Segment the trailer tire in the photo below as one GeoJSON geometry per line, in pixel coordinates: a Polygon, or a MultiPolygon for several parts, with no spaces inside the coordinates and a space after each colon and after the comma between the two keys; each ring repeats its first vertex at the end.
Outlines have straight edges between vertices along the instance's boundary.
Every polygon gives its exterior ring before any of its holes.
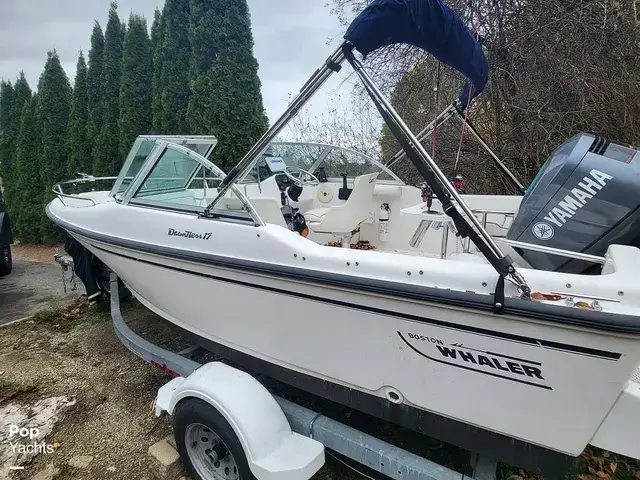
{"type": "Polygon", "coordinates": [[[236,434],[231,426],[218,410],[208,403],[202,400],[193,398],[182,399],[176,406],[173,415],[173,429],[177,447],[183,463],[191,477],[195,480],[256,480],[249,467],[245,452],[236,434]],[[222,461],[214,461],[222,448],[222,461]],[[199,435],[194,439],[195,432],[206,432],[203,436],[199,435]],[[212,443],[216,438],[222,441],[222,447],[219,442],[212,443]],[[207,449],[208,445],[216,446],[216,449],[207,449]]]}
{"type": "Polygon", "coordinates": [[[11,273],[12,269],[12,260],[11,245],[0,247],[0,277],[6,276],[11,273]]]}

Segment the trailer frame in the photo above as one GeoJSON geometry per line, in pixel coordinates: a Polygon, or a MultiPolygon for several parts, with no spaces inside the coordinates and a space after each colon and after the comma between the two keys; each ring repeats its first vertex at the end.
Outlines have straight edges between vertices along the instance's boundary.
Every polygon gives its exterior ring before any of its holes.
{"type": "MultiPolygon", "coordinates": [[[[293,432],[317,440],[327,448],[371,469],[396,480],[495,480],[497,465],[496,461],[472,453],[471,463],[474,470],[473,476],[468,476],[443,466],[323,415],[281,397],[273,395],[287,419],[293,432]]],[[[203,347],[192,346],[176,353],[156,345],[137,334],[127,325],[121,310],[117,275],[111,271],[110,282],[110,309],[114,330],[121,343],[134,354],[154,366],[176,377],[187,377],[204,365],[191,358],[203,347]]]]}

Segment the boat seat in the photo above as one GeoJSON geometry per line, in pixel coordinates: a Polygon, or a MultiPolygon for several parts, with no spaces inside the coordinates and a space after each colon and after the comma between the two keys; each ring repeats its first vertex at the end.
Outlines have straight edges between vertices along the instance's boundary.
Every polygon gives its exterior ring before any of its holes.
{"type": "Polygon", "coordinates": [[[361,224],[369,218],[372,207],[375,184],[376,179],[380,172],[378,172],[359,176],[355,178],[353,189],[349,197],[343,205],[336,205],[329,208],[321,208],[309,210],[304,214],[306,222],[310,229],[317,233],[327,233],[345,237],[358,229],[361,224]]]}
{"type": "Polygon", "coordinates": [[[304,213],[305,219],[308,223],[311,222],[317,223],[321,222],[325,215],[329,212],[330,208],[319,208],[308,211],[304,213]]]}
{"type": "Polygon", "coordinates": [[[280,202],[270,197],[252,197],[248,199],[251,204],[264,223],[268,224],[272,224],[288,228],[282,212],[280,202]]]}
{"type": "MultiPolygon", "coordinates": [[[[246,198],[253,207],[265,224],[272,224],[288,228],[282,213],[280,202],[270,197],[251,197],[246,198]]],[[[246,211],[244,205],[240,199],[234,196],[235,197],[223,198],[220,203],[228,210],[241,211],[246,211]]]]}

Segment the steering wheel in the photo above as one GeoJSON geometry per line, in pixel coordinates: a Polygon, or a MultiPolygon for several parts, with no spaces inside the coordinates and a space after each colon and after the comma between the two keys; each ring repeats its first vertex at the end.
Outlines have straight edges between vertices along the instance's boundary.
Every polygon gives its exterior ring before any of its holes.
{"type": "Polygon", "coordinates": [[[309,172],[298,167],[293,167],[287,166],[282,172],[286,177],[293,181],[296,185],[301,186],[307,185],[310,186],[318,186],[320,182],[319,182],[318,178],[309,172]],[[303,178],[306,176],[306,179],[303,178]]]}

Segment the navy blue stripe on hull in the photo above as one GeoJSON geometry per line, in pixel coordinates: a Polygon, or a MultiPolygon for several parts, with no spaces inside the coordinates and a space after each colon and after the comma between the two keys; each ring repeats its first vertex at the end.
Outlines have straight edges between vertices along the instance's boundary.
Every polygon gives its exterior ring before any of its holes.
{"type": "MultiPolygon", "coordinates": [[[[46,212],[54,222],[63,228],[86,238],[110,245],[165,257],[234,270],[244,273],[256,273],[282,279],[291,279],[308,283],[347,289],[359,293],[370,293],[411,300],[478,310],[489,315],[499,315],[494,313],[493,296],[418,285],[404,284],[382,280],[299,268],[245,259],[238,259],[206,253],[196,252],[129,240],[88,231],[67,223],[52,215],[48,205],[46,212]]],[[[513,315],[527,319],[546,321],[552,324],[574,326],[610,332],[632,334],[640,334],[640,318],[635,316],[571,308],[515,298],[504,298],[503,314],[513,315]]],[[[587,355],[618,360],[622,354],[583,347],[572,346],[569,350],[587,355]]],[[[522,337],[511,335],[513,342],[530,343],[522,337]]],[[[548,342],[547,347],[565,349],[548,342]]],[[[477,334],[485,334],[478,329],[477,334]]]]}
{"type": "Polygon", "coordinates": [[[274,293],[337,306],[380,315],[428,324],[443,328],[499,339],[505,341],[540,347],[546,347],[572,354],[582,355],[599,358],[604,360],[617,361],[622,354],[576,345],[572,345],[481,328],[468,325],[463,325],[440,320],[363,305],[281,289],[264,285],[260,285],[219,276],[171,266],[142,259],[93,245],[98,250],[121,257],[158,267],[207,278],[217,281],[239,285],[248,288],[257,289],[274,293]]]}

